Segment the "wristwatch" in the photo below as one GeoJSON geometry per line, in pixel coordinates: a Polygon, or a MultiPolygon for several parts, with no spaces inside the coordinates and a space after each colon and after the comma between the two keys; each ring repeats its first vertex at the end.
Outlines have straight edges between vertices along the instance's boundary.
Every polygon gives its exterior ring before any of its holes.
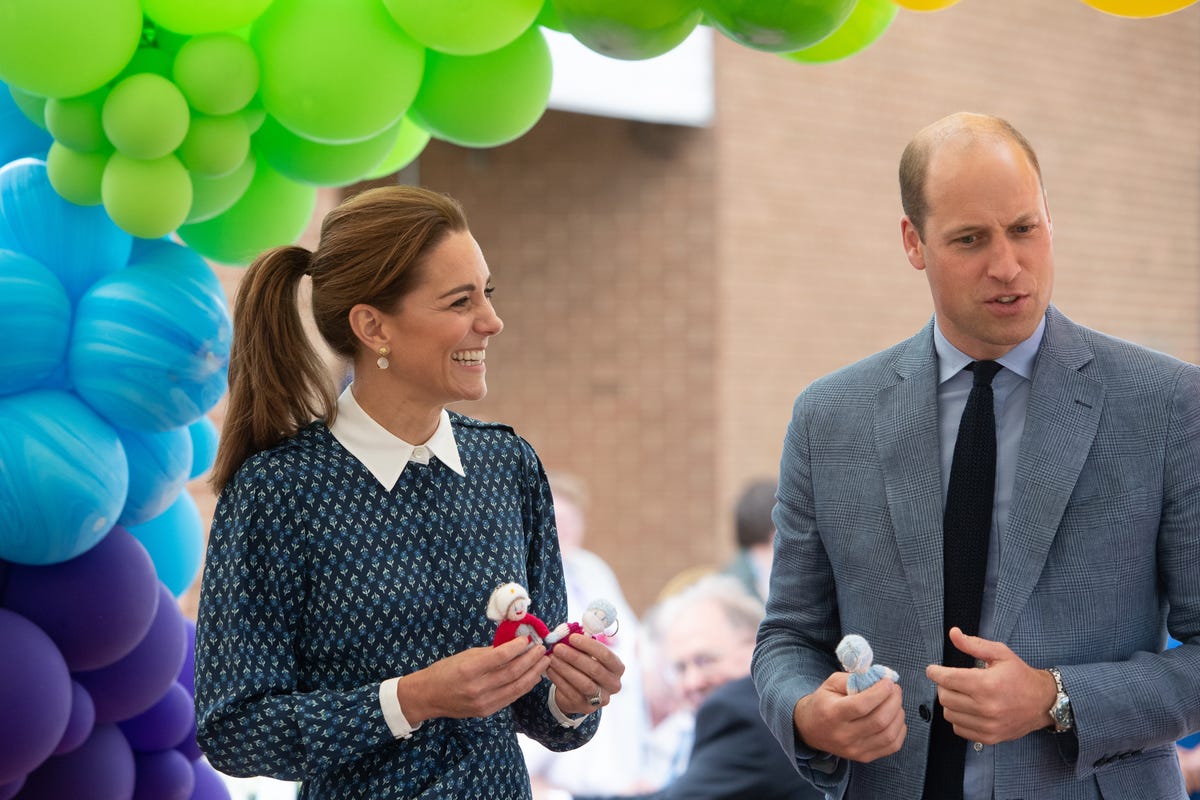
{"type": "Polygon", "coordinates": [[[1074,729],[1074,719],[1070,700],[1064,689],[1060,672],[1055,666],[1047,669],[1055,681],[1057,692],[1055,700],[1048,712],[1054,723],[1054,733],[1063,733],[1074,729]]]}

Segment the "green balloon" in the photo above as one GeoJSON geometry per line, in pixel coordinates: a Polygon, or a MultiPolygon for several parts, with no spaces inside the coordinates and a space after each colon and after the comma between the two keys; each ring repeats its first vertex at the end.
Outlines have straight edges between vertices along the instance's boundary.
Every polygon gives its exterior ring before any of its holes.
{"type": "Polygon", "coordinates": [[[230,173],[216,178],[208,178],[192,173],[193,198],[192,205],[185,220],[185,224],[205,221],[225,212],[244,194],[254,176],[256,163],[255,156],[251,152],[237,168],[230,173]]]}
{"type": "Polygon", "coordinates": [[[140,73],[153,73],[171,81],[172,66],[174,59],[174,54],[166,49],[150,46],[144,46],[138,48],[134,55],[118,76],[117,83],[129,76],[140,73]]]}
{"type": "Polygon", "coordinates": [[[382,0],[395,22],[417,41],[430,49],[457,55],[478,55],[507,45],[528,29],[534,22],[542,6],[542,0],[438,0],[434,2],[415,2],[411,0],[382,0]]]}
{"type": "Polygon", "coordinates": [[[15,104],[25,117],[45,131],[46,128],[45,115],[46,97],[28,92],[13,86],[9,86],[8,90],[15,104]]]}
{"type": "Polygon", "coordinates": [[[395,24],[380,1],[348,2],[344,0],[276,0],[252,26],[250,40],[261,65],[261,95],[265,111],[295,133],[315,141],[333,144],[354,142],[373,137],[396,123],[413,101],[421,80],[426,51],[395,24]]]}
{"type": "Polygon", "coordinates": [[[396,173],[416,159],[426,146],[431,138],[430,134],[407,117],[401,121],[397,135],[389,152],[378,166],[364,177],[369,180],[381,178],[396,173]]]}
{"type": "Polygon", "coordinates": [[[104,170],[101,187],[103,204],[110,218],[124,231],[140,238],[159,238],[175,230],[185,220],[192,201],[192,186],[188,171],[175,156],[169,155],[153,160],[134,159],[117,152],[112,155],[104,170]]]}
{"type": "Polygon", "coordinates": [[[257,91],[259,84],[259,68],[256,55],[246,40],[230,33],[219,33],[194,37],[181,47],[175,58],[172,70],[172,77],[192,107],[205,114],[220,115],[233,113],[244,108],[257,91]]]}
{"type": "Polygon", "coordinates": [[[468,147],[493,147],[516,139],[532,128],[544,112],[551,88],[552,66],[549,48],[539,28],[534,27],[506,47],[479,56],[455,56],[429,52],[424,80],[409,112],[410,118],[437,138],[468,147]]]}
{"type": "Polygon", "coordinates": [[[898,13],[899,7],[891,0],[858,0],[853,12],[838,29],[817,44],[801,50],[784,54],[787,58],[804,63],[826,63],[840,60],[860,52],[876,41],[888,28],[898,13]]]}
{"type": "Polygon", "coordinates": [[[4,0],[0,7],[0,81],[46,97],[76,97],[99,88],[114,78],[133,55],[142,34],[142,11],[138,0],[4,0]]]}
{"type": "Polygon", "coordinates": [[[194,35],[225,31],[249,25],[271,4],[270,0],[174,0],[140,0],[145,12],[153,21],[170,30],[183,34],[194,35]]]}
{"type": "Polygon", "coordinates": [[[177,232],[183,241],[203,256],[227,265],[246,265],[266,249],[295,242],[307,227],[316,206],[317,189],[288,180],[259,160],[252,180],[244,193],[227,211],[205,221],[181,226],[177,232]]]}
{"type": "Polygon", "coordinates": [[[51,144],[46,160],[48,178],[51,185],[60,196],[72,203],[83,206],[101,205],[102,200],[101,184],[104,171],[110,156],[110,152],[82,152],[70,149],[57,141],[51,144]]]}
{"type": "Polygon", "coordinates": [[[87,94],[73,98],[48,98],[44,109],[46,128],[56,140],[75,151],[86,152],[111,152],[112,146],[105,135],[101,119],[101,111],[109,89],[105,87],[87,94]]]}
{"type": "Polygon", "coordinates": [[[855,0],[774,0],[770,3],[759,0],[701,0],[701,6],[710,24],[729,38],[747,47],[774,53],[784,53],[810,47],[828,36],[845,22],[855,6],[855,0]]]}
{"type": "Polygon", "coordinates": [[[692,33],[702,16],[696,0],[552,0],[564,30],[590,49],[615,59],[638,60],[659,56],[675,48],[692,33]]]}
{"type": "Polygon", "coordinates": [[[535,24],[559,32],[567,33],[566,29],[554,5],[554,0],[545,0],[538,16],[535,21],[535,24]]]}
{"type": "Polygon", "coordinates": [[[359,181],[380,163],[388,153],[397,136],[401,120],[376,136],[359,142],[338,145],[315,142],[296,135],[268,116],[254,137],[254,147],[256,154],[285,177],[298,182],[322,186],[343,186],[359,181]]]}
{"type": "Polygon", "coordinates": [[[236,169],[245,161],[250,149],[250,133],[245,121],[239,114],[221,116],[193,115],[187,134],[175,153],[192,173],[207,177],[219,177],[228,174],[236,169]]]}
{"type": "Polygon", "coordinates": [[[186,101],[177,87],[168,79],[153,73],[139,73],[126,78],[113,87],[103,105],[102,120],[104,131],[109,140],[118,151],[131,158],[149,160],[160,158],[174,151],[182,142],[187,132],[190,116],[186,101]]]}

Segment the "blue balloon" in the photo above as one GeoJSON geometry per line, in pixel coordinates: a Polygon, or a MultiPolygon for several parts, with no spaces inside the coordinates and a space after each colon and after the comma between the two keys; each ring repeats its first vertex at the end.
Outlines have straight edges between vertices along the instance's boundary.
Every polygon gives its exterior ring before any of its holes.
{"type": "Polygon", "coordinates": [[[0,82],[0,165],[24,157],[45,158],[54,138],[45,130],[40,128],[28,119],[14,101],[7,85],[0,82]]]}
{"type": "Polygon", "coordinates": [[[90,549],[110,531],[125,503],[129,477],[126,455],[115,430],[72,394],[51,390],[38,390],[0,398],[0,518],[0,558],[22,564],[40,565],[66,561],[90,549]]]}
{"type": "Polygon", "coordinates": [[[34,258],[58,276],[72,302],[80,297],[96,280],[125,266],[132,246],[132,237],[114,224],[101,206],[86,207],[73,204],[62,198],[51,186],[44,160],[21,158],[0,167],[0,248],[22,252],[34,258]]]}
{"type": "Polygon", "coordinates": [[[154,563],[159,580],[177,597],[185,593],[199,573],[203,555],[204,540],[203,523],[194,500],[185,489],[179,493],[175,501],[165,512],[143,524],[129,528],[129,532],[143,544],[154,563]]]}
{"type": "Polygon", "coordinates": [[[214,465],[219,440],[219,436],[215,423],[206,415],[190,425],[188,429],[192,440],[192,462],[189,480],[195,479],[207,472],[214,465]]]}
{"type": "Polygon", "coordinates": [[[95,283],[79,301],[68,356],[70,378],[78,394],[102,415],[121,428],[161,431],[193,423],[214,406],[225,392],[232,325],[225,300],[206,265],[204,271],[175,264],[165,267],[146,262],[133,264],[95,283]]]}
{"type": "Polygon", "coordinates": [[[163,431],[137,431],[118,428],[118,434],[125,450],[129,467],[129,488],[126,503],[117,524],[128,527],[142,524],[163,513],[175,500],[188,481],[193,458],[192,451],[192,438],[187,427],[178,427],[163,431]]]}
{"type": "Polygon", "coordinates": [[[202,256],[189,247],[165,238],[159,239],[135,239],[128,262],[129,266],[144,265],[167,271],[184,273],[188,278],[204,284],[207,290],[224,301],[225,299],[224,289],[219,279],[202,256]]]}
{"type": "Polygon", "coordinates": [[[65,356],[71,325],[71,304],[61,283],[48,269],[29,256],[0,248],[0,341],[11,343],[0,350],[0,395],[24,391],[42,384],[53,375],[65,356]]]}

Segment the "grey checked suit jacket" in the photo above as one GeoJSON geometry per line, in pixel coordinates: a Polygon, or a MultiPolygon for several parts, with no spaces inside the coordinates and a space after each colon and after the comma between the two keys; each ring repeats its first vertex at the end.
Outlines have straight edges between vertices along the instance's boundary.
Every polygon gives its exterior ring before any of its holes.
{"type": "MultiPolygon", "coordinates": [[[[1076,715],[1077,736],[1038,731],[995,747],[995,798],[1185,798],[1172,742],[1200,725],[1200,367],[1077,326],[1051,306],[1032,380],[1006,539],[1001,542],[995,603],[994,635],[1033,667],[1059,666],[1076,715]],[[1168,629],[1183,645],[1163,653],[1168,629]]],[[[775,522],[778,530],[770,594],[752,666],[765,720],[801,773],[834,797],[904,800],[921,796],[935,686],[924,676],[925,665],[942,660],[942,495],[936,401],[937,369],[931,322],[913,338],[815,382],[797,398],[784,446],[775,522]],[[908,734],[900,752],[867,765],[820,758],[796,738],[791,719],[795,704],[839,668],[833,651],[842,634],[865,635],[880,662],[900,672],[908,734]]]]}

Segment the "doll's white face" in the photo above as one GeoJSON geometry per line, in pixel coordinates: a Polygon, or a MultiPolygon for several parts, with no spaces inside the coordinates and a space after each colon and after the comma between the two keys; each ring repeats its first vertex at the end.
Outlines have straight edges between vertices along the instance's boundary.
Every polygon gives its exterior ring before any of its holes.
{"type": "Polygon", "coordinates": [[[584,629],[590,634],[594,635],[602,632],[614,623],[603,609],[592,607],[586,610],[582,616],[581,623],[584,629]]]}
{"type": "Polygon", "coordinates": [[[508,619],[514,621],[522,619],[526,614],[529,605],[529,601],[523,598],[519,598],[510,604],[507,615],[508,619]]]}

